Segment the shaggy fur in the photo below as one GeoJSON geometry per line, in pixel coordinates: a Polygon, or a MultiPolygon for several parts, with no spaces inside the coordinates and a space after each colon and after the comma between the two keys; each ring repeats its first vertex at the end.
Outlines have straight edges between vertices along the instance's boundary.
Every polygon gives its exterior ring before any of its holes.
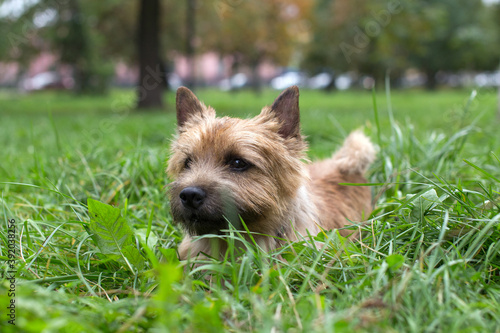
{"type": "Polygon", "coordinates": [[[194,240],[196,236],[207,234],[221,234],[230,222],[236,229],[243,230],[242,219],[259,245],[268,252],[281,245],[280,239],[296,240],[298,235],[316,234],[322,229],[340,228],[352,221],[360,221],[371,212],[371,196],[369,187],[357,186],[342,186],[338,183],[366,183],[363,175],[375,156],[375,150],[368,138],[358,131],[351,133],[341,148],[329,159],[308,165],[304,162],[307,145],[300,133],[298,100],[299,94],[297,87],[288,88],[277,98],[271,107],[264,107],[259,115],[251,119],[217,118],[214,110],[200,102],[189,89],[182,87],[177,90],[177,108],[178,134],[171,147],[171,155],[167,169],[168,176],[174,180],[170,185],[169,194],[173,219],[186,229],[186,235],[179,247],[180,259],[194,257],[201,253],[217,257],[225,251],[224,240],[204,239],[194,240]],[[183,190],[193,188],[202,194],[196,206],[187,201],[183,190]]]}

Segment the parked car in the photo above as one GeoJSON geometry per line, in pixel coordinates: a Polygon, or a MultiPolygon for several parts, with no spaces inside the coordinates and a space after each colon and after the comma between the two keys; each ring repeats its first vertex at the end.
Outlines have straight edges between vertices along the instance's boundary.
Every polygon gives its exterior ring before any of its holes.
{"type": "Polygon", "coordinates": [[[289,70],[276,77],[271,80],[270,84],[273,89],[282,90],[287,88],[293,85],[302,86],[307,86],[307,77],[305,73],[295,70],[289,70]]]}
{"type": "Polygon", "coordinates": [[[22,80],[20,86],[22,90],[29,91],[34,91],[50,89],[70,89],[74,83],[73,79],[69,77],[65,78],[61,77],[57,72],[44,72],[37,74],[32,77],[22,80]]]}
{"type": "Polygon", "coordinates": [[[224,91],[227,91],[240,89],[246,86],[249,82],[247,75],[243,73],[238,73],[229,78],[224,79],[219,82],[219,88],[224,91]]]}
{"type": "Polygon", "coordinates": [[[325,89],[330,86],[332,85],[332,81],[336,80],[335,79],[333,75],[329,73],[325,72],[322,72],[308,79],[308,88],[315,89],[325,89]]]}

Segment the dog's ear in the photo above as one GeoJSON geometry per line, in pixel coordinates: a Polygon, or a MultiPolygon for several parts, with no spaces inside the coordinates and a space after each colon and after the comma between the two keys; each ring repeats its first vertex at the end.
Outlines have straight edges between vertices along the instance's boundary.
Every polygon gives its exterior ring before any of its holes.
{"type": "Polygon", "coordinates": [[[203,114],[205,107],[198,99],[192,91],[185,87],[178,87],[176,95],[176,103],[177,121],[178,127],[182,127],[186,121],[194,115],[198,114],[199,115],[203,114]]]}
{"type": "Polygon", "coordinates": [[[276,99],[271,107],[271,110],[281,123],[279,134],[284,138],[298,137],[300,134],[300,122],[299,99],[299,90],[297,86],[292,86],[283,91],[276,99]]]}

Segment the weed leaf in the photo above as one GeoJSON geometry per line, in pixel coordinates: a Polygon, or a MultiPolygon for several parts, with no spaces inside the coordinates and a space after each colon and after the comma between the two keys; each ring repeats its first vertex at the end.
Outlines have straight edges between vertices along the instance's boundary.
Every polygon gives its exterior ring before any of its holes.
{"type": "Polygon", "coordinates": [[[135,246],[134,238],[134,233],[132,229],[121,215],[120,210],[111,206],[89,198],[88,203],[89,214],[91,218],[90,223],[90,230],[92,234],[92,238],[101,251],[101,253],[114,260],[123,263],[135,274],[134,266],[138,270],[142,270],[144,263],[144,258],[135,246]]]}
{"type": "MultiPolygon", "coordinates": [[[[413,201],[413,207],[411,213],[411,217],[418,221],[422,221],[427,212],[434,208],[438,204],[442,202],[442,199],[439,198],[435,190],[433,189],[425,192],[418,197],[413,201]]],[[[411,198],[416,195],[410,194],[406,197],[411,198]]]]}
{"type": "Polygon", "coordinates": [[[400,254],[392,254],[386,257],[386,261],[388,265],[390,270],[393,272],[400,268],[404,263],[405,257],[400,254]]]}

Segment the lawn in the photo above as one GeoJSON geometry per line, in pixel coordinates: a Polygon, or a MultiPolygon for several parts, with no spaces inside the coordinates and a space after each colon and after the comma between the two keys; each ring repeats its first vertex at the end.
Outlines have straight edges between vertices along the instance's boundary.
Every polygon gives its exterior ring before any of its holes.
{"type": "MultiPolygon", "coordinates": [[[[175,130],[174,93],[166,94],[166,109],[140,113],[133,110],[133,91],[115,90],[107,97],[80,97],[52,91],[22,96],[9,91],[0,91],[0,179],[2,220],[0,224],[0,332],[223,332],[500,332],[500,141],[496,91],[445,90],[436,92],[412,91],[355,91],[327,93],[301,90],[301,117],[303,133],[309,138],[311,160],[328,156],[351,130],[362,127],[379,147],[378,158],[368,173],[375,200],[375,209],[366,223],[349,228],[363,230],[360,241],[350,242],[331,231],[288,245],[272,254],[264,253],[248,242],[242,255],[232,245],[224,261],[200,261],[196,267],[177,260],[175,249],[182,237],[182,231],[172,223],[164,186],[168,183],[164,171],[168,156],[168,144],[175,130]],[[97,231],[88,211],[116,217],[99,222],[110,230],[97,231]],[[127,240],[117,247],[107,242],[114,237],[127,240]]],[[[206,89],[197,91],[199,98],[222,114],[243,117],[255,115],[263,105],[270,104],[279,92],[267,90],[258,95],[246,91],[231,93],[206,89]]],[[[227,236],[231,245],[240,237],[234,229],[227,236]]]]}

